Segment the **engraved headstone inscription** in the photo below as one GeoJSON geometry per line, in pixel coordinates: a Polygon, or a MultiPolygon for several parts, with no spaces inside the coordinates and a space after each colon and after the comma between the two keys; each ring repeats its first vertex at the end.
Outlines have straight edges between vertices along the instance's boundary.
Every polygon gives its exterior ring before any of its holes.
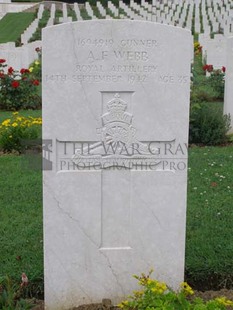
{"type": "Polygon", "coordinates": [[[183,279],[184,267],[187,171],[187,153],[190,77],[191,36],[190,31],[175,27],[143,21],[117,20],[97,20],[69,23],[43,29],[43,138],[51,143],[50,154],[51,170],[45,169],[43,178],[44,188],[45,301],[47,309],[67,309],[83,304],[99,302],[104,298],[109,298],[116,304],[138,287],[133,274],[147,273],[152,267],[155,271],[154,276],[176,289],[183,279]]]}

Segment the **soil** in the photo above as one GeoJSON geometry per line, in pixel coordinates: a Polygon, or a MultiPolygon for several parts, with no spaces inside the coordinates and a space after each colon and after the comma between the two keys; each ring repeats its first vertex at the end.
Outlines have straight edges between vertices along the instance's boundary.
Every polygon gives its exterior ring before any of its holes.
{"type": "MultiPolygon", "coordinates": [[[[228,299],[233,300],[233,290],[222,289],[218,291],[211,291],[213,290],[203,292],[197,291],[195,291],[195,297],[199,297],[206,301],[219,297],[225,297],[228,299]]],[[[114,310],[118,309],[117,307],[112,305],[111,300],[107,299],[103,299],[101,303],[90,304],[84,305],[70,309],[71,310],[114,310]]],[[[35,310],[44,310],[44,301],[40,300],[33,300],[33,303],[37,305],[32,309],[35,310]]],[[[228,307],[228,310],[233,310],[233,307],[228,307]]]]}

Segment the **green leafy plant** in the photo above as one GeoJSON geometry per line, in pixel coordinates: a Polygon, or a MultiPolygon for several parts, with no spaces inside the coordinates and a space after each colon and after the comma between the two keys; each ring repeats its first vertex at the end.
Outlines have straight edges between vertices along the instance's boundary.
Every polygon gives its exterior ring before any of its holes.
{"type": "Polygon", "coordinates": [[[210,145],[216,145],[224,143],[228,140],[226,135],[230,128],[230,115],[224,115],[218,110],[213,108],[210,103],[206,104],[202,103],[202,104],[191,104],[190,120],[189,139],[189,143],[201,144],[210,145]]]}
{"type": "Polygon", "coordinates": [[[6,59],[0,59],[0,108],[8,110],[15,110],[31,108],[33,109],[38,108],[41,104],[41,100],[40,96],[38,96],[37,92],[37,88],[40,84],[39,80],[34,78],[31,74],[30,70],[22,68],[20,71],[15,70],[11,67],[7,68],[6,59]]]}
{"type": "Polygon", "coordinates": [[[6,277],[0,277],[0,309],[5,310],[27,310],[32,308],[34,304],[30,304],[26,302],[27,301],[23,299],[22,300],[21,295],[24,289],[22,286],[13,283],[9,277],[5,276],[6,277]]]}
{"type": "Polygon", "coordinates": [[[223,99],[224,97],[224,93],[225,75],[225,67],[222,67],[222,70],[213,70],[208,78],[210,84],[213,89],[215,89],[215,92],[217,92],[217,99],[223,99]]]}
{"type": "Polygon", "coordinates": [[[42,118],[24,117],[19,115],[18,112],[14,112],[11,118],[4,120],[0,125],[0,148],[5,152],[9,152],[16,151],[21,153],[25,147],[24,140],[36,140],[39,136],[39,130],[41,126],[42,122],[42,118]]]}
{"type": "Polygon", "coordinates": [[[198,42],[195,42],[194,47],[195,55],[194,62],[192,70],[192,74],[191,97],[191,102],[201,103],[202,102],[211,102],[216,101],[223,100],[224,96],[225,73],[226,69],[224,66],[218,70],[214,70],[213,65],[209,64],[204,64],[203,66],[202,59],[202,49],[198,42]],[[206,74],[208,71],[208,77],[206,74]]]}
{"type": "Polygon", "coordinates": [[[208,72],[209,72],[210,75],[207,77],[206,76],[207,82],[212,88],[215,91],[216,95],[216,99],[223,99],[224,97],[224,91],[225,77],[225,73],[226,69],[223,65],[220,71],[220,69],[214,70],[213,65],[211,65],[205,64],[202,68],[205,73],[208,72]]]}
{"type": "Polygon", "coordinates": [[[37,80],[41,82],[42,78],[41,73],[41,60],[37,60],[35,61],[30,65],[29,70],[31,74],[31,76],[35,79],[33,80],[37,80]]]}
{"type": "Polygon", "coordinates": [[[190,296],[194,295],[194,292],[190,286],[185,282],[181,283],[180,289],[177,293],[170,288],[163,282],[156,281],[150,278],[152,271],[150,271],[149,275],[142,274],[141,276],[134,276],[137,280],[142,289],[138,291],[134,291],[132,296],[129,296],[128,300],[123,301],[117,306],[124,310],[130,310],[134,309],[141,310],[222,310],[227,309],[227,307],[233,305],[233,301],[228,300],[224,297],[217,298],[206,302],[200,298],[190,297],[190,296]]]}

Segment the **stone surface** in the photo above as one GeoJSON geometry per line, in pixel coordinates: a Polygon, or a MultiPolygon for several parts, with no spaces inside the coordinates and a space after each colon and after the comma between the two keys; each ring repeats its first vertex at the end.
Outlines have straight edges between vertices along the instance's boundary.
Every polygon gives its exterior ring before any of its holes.
{"type": "Polygon", "coordinates": [[[99,303],[104,298],[110,299],[116,304],[137,288],[137,281],[132,278],[133,274],[147,273],[151,268],[155,269],[154,277],[167,282],[172,288],[177,289],[184,276],[185,226],[186,208],[187,166],[186,144],[188,140],[188,125],[190,82],[191,36],[189,31],[175,27],[148,22],[134,21],[98,20],[100,21],[76,22],[43,29],[43,136],[47,150],[45,157],[52,166],[52,170],[45,170],[43,179],[44,191],[45,303],[48,310],[66,309],[87,303],[99,303]]]}
{"type": "Polygon", "coordinates": [[[233,60],[232,62],[233,54],[233,37],[231,37],[227,39],[227,60],[226,67],[225,86],[224,105],[224,114],[230,114],[231,118],[231,128],[229,132],[229,133],[233,133],[233,99],[232,101],[233,95],[233,60]]]}
{"type": "Polygon", "coordinates": [[[0,51],[3,50],[7,50],[16,48],[15,47],[15,42],[8,42],[6,43],[1,43],[0,46],[0,51]]]}
{"type": "Polygon", "coordinates": [[[221,66],[226,66],[226,46],[227,38],[220,34],[219,35],[215,35],[213,39],[208,40],[206,46],[207,60],[207,64],[209,64],[213,65],[214,69],[220,69],[223,67],[221,66]]]}
{"type": "MultiPolygon", "coordinates": [[[[21,12],[34,6],[36,4],[32,3],[15,3],[7,2],[7,3],[4,1],[0,1],[0,14],[3,13],[17,12],[21,12]]],[[[5,0],[7,1],[9,0],[5,0]]]]}
{"type": "MultiPolygon", "coordinates": [[[[32,62],[38,59],[38,55],[36,51],[34,49],[38,47],[41,48],[42,42],[40,41],[34,41],[19,47],[15,47],[15,43],[13,42],[6,43],[2,44],[0,44],[0,58],[2,58],[6,59],[8,66],[12,66],[14,69],[19,71],[22,68],[28,68],[32,62]]],[[[5,69],[7,72],[7,67],[5,69]]]]}

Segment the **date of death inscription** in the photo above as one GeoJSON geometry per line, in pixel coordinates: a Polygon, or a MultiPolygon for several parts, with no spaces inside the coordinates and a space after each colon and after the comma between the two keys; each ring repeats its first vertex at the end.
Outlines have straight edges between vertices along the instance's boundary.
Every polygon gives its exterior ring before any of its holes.
{"type": "Polygon", "coordinates": [[[57,74],[45,75],[43,82],[46,83],[58,83],[60,84],[67,83],[120,83],[125,82],[130,84],[143,83],[147,83],[152,82],[162,84],[176,84],[176,85],[189,83],[189,77],[180,75],[163,75],[159,74],[133,73],[129,73],[123,75],[119,73],[111,74],[113,73],[98,73],[94,74],[90,73],[84,73],[80,74],[75,74],[71,75],[67,74],[57,74]]]}

